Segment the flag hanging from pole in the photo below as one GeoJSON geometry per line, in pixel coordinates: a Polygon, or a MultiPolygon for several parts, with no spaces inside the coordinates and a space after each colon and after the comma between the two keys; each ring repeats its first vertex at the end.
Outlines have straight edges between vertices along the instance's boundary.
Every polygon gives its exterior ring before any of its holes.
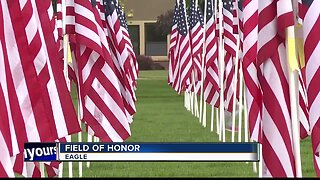
{"type": "Polygon", "coordinates": [[[176,90],[180,95],[181,91],[185,91],[188,85],[191,84],[192,64],[191,48],[189,31],[188,29],[187,22],[185,5],[185,1],[184,0],[180,0],[179,2],[178,19],[178,35],[179,37],[177,47],[178,52],[177,59],[177,65],[179,68],[177,74],[174,74],[174,81],[173,85],[175,90],[176,90]]]}
{"type": "Polygon", "coordinates": [[[263,96],[261,113],[262,119],[262,149],[263,177],[296,177],[295,161],[293,149],[292,122],[291,121],[290,106],[289,83],[288,85],[289,73],[288,60],[286,52],[285,41],[285,32],[287,27],[294,25],[294,16],[291,1],[285,0],[265,0],[263,1],[259,1],[259,8],[258,12],[259,17],[258,26],[258,56],[257,60],[259,68],[258,72],[258,76],[263,96]]]}
{"type": "Polygon", "coordinates": [[[137,66],[131,63],[136,63],[132,45],[129,36],[128,31],[126,28],[127,26],[117,1],[113,0],[104,0],[103,9],[105,13],[105,23],[107,31],[108,32],[106,36],[109,43],[110,52],[114,62],[117,71],[119,71],[117,74],[119,81],[122,85],[121,90],[126,110],[128,114],[133,115],[136,111],[135,104],[136,98],[134,90],[136,86],[136,81],[138,70],[134,68],[137,66]]]}
{"type": "Polygon", "coordinates": [[[15,136],[20,138],[12,137],[12,143],[19,149],[13,153],[14,171],[28,177],[41,175],[37,163],[23,163],[23,150],[25,142],[53,142],[54,140],[80,131],[80,129],[73,104],[63,75],[63,69],[62,62],[58,54],[58,49],[55,33],[55,27],[52,8],[50,0],[44,1],[27,1],[23,3],[19,1],[2,1],[2,6],[4,25],[5,30],[1,37],[3,45],[2,47],[4,54],[5,77],[7,93],[10,112],[9,115],[12,119],[10,129],[15,136]]]}
{"type": "Polygon", "coordinates": [[[177,63],[177,48],[176,50],[178,39],[178,32],[177,28],[178,22],[178,9],[179,11],[178,1],[176,1],[174,12],[173,20],[171,30],[170,37],[170,41],[168,55],[169,60],[168,73],[168,84],[172,86],[173,86],[174,77],[174,73],[175,74],[177,74],[178,68],[176,61],[177,63]],[[176,70],[176,73],[175,72],[176,70]]]}
{"type": "Polygon", "coordinates": [[[261,142],[261,112],[260,110],[262,106],[262,95],[258,78],[257,73],[258,70],[256,62],[257,58],[257,53],[258,31],[258,0],[243,0],[243,53],[243,57],[242,61],[243,65],[243,75],[246,86],[245,90],[248,107],[248,119],[249,125],[250,139],[257,142],[261,142]]]}
{"type": "Polygon", "coordinates": [[[102,24],[99,12],[95,10],[90,1],[88,0],[84,1],[76,0],[74,2],[75,14],[75,31],[77,39],[76,48],[76,60],[79,83],[80,95],[83,110],[82,119],[94,132],[97,137],[106,142],[121,142],[127,139],[131,134],[128,118],[131,118],[126,112],[123,99],[120,88],[121,85],[117,76],[115,67],[110,53],[106,35],[102,24]],[[87,32],[91,34],[91,36],[87,36],[87,32]]]}
{"type": "Polygon", "coordinates": [[[204,31],[203,27],[204,25],[204,21],[202,13],[200,9],[197,5],[195,0],[191,0],[191,6],[189,11],[190,13],[188,17],[190,35],[191,43],[192,60],[194,72],[195,72],[195,81],[199,81],[201,80],[202,68],[202,63],[203,43],[203,38],[204,31]]]}
{"type": "Polygon", "coordinates": [[[216,34],[216,26],[217,22],[215,13],[214,8],[215,8],[212,0],[207,0],[206,20],[205,39],[204,41],[205,45],[204,51],[205,51],[204,59],[205,61],[205,67],[204,90],[204,98],[206,102],[217,107],[219,106],[219,95],[220,89],[219,82],[218,59],[218,38],[216,34]]]}
{"type": "Polygon", "coordinates": [[[320,66],[319,62],[320,56],[320,33],[319,35],[320,25],[320,2],[312,0],[302,0],[299,4],[299,16],[302,21],[303,36],[304,42],[304,52],[306,64],[305,70],[306,82],[305,80],[306,85],[308,106],[310,127],[312,143],[313,152],[314,168],[318,177],[320,176],[320,157],[319,153],[320,151],[319,147],[320,143],[320,135],[319,137],[320,129],[320,120],[319,122],[320,115],[318,109],[320,105],[319,95],[320,95],[319,81],[320,71],[319,72],[320,66]]]}

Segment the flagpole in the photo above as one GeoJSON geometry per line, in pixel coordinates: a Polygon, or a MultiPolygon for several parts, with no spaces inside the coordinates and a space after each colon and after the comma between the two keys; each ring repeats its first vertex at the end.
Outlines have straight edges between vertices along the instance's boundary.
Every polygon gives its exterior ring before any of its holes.
{"type": "MultiPolygon", "coordinates": [[[[68,90],[70,90],[70,86],[68,82],[68,44],[69,38],[67,34],[66,33],[66,0],[61,0],[61,4],[62,20],[62,27],[63,45],[63,58],[64,62],[63,67],[64,76],[66,81],[67,87],[68,85],[68,90]]],[[[73,177],[72,170],[72,162],[70,162],[68,163],[69,173],[69,178],[71,178],[73,177]]],[[[63,177],[63,163],[62,161],[59,167],[60,171],[59,172],[59,177],[63,177]]],[[[67,135],[66,138],[67,142],[71,142],[71,135],[67,135]]]]}
{"type": "MultiPolygon", "coordinates": [[[[202,115],[203,111],[202,111],[203,106],[206,106],[204,97],[204,87],[203,87],[206,74],[206,70],[205,66],[206,62],[205,63],[206,59],[205,58],[206,50],[205,41],[203,44],[202,61],[201,67],[202,69],[202,73],[200,85],[201,85],[200,94],[200,111],[199,122],[203,121],[202,120],[203,114],[202,115]]],[[[203,34],[205,40],[206,37],[206,24],[207,19],[206,15],[207,7],[207,0],[205,0],[204,15],[204,30],[203,34]]],[[[198,0],[197,1],[198,3],[198,0]]]]}
{"type": "MultiPolygon", "coordinates": [[[[232,123],[232,142],[234,142],[235,134],[235,121],[236,103],[237,84],[238,74],[238,67],[239,69],[239,81],[240,85],[239,90],[239,105],[238,110],[239,108],[238,124],[239,128],[238,129],[238,141],[241,142],[241,122],[242,118],[241,113],[242,107],[242,78],[241,73],[242,68],[240,60],[240,37],[240,25],[238,22],[237,26],[238,32],[236,48],[238,49],[236,49],[235,70],[235,74],[234,79],[235,77],[234,86],[234,93],[233,104],[232,123]],[[239,64],[240,62],[240,66],[239,68],[239,64]]],[[[240,19],[239,12],[238,3],[236,3],[236,10],[238,21],[239,22],[240,22],[239,17],[240,19]]]]}
{"type": "Polygon", "coordinates": [[[207,120],[206,117],[206,110],[207,110],[206,106],[206,102],[204,100],[203,105],[203,112],[202,123],[203,127],[206,127],[207,120]]]}
{"type": "MultiPolygon", "coordinates": [[[[287,56],[289,64],[289,80],[290,102],[291,113],[292,123],[292,127],[293,141],[294,153],[295,163],[296,173],[296,177],[301,178],[302,176],[301,160],[300,147],[300,122],[298,118],[298,95],[298,83],[299,85],[298,78],[298,71],[299,69],[296,48],[295,37],[296,39],[295,32],[295,26],[290,26],[287,30],[287,56]]],[[[297,17],[297,9],[298,1],[296,0],[292,0],[293,9],[294,15],[294,17],[297,17]]],[[[296,18],[295,20],[295,25],[296,23],[296,18]]]]}
{"type": "MultiPolygon", "coordinates": [[[[81,126],[80,111],[80,102],[78,99],[78,107],[77,105],[78,111],[78,119],[80,127],[82,130],[81,126]]],[[[83,172],[81,171],[83,170],[82,167],[82,163],[80,160],[79,165],[79,177],[82,177],[83,172]]],[[[78,142],[82,142],[82,132],[81,130],[78,134],[78,142]]]]}
{"type": "MultiPolygon", "coordinates": [[[[87,142],[92,142],[93,137],[88,133],[87,134],[87,142]]],[[[87,168],[90,168],[90,162],[89,160],[86,164],[87,168]]],[[[88,129],[88,131],[89,131],[89,130],[88,129]]]]}
{"type": "Polygon", "coordinates": [[[238,142],[241,142],[242,140],[241,136],[243,135],[241,135],[242,129],[242,115],[243,103],[242,105],[243,101],[244,101],[242,95],[243,97],[243,76],[242,67],[242,63],[240,63],[239,74],[239,84],[240,82],[239,87],[239,106],[238,123],[238,142]]]}
{"type": "MultiPolygon", "coordinates": [[[[191,108],[191,113],[194,114],[194,103],[193,105],[194,95],[196,93],[192,93],[191,89],[190,91],[190,95],[189,99],[190,97],[190,103],[189,101],[191,108]]],[[[183,0],[184,2],[184,7],[185,21],[188,22],[186,14],[186,2],[187,1],[183,0]]],[[[195,88],[195,84],[194,81],[192,81],[192,80],[194,76],[194,70],[193,68],[191,76],[191,80],[192,82],[191,82],[194,88],[195,88]]],[[[186,25],[188,32],[189,30],[189,26],[187,22],[186,25]]],[[[190,44],[190,41],[189,42],[190,44]]],[[[195,89],[194,90],[195,92],[195,89]]]]}
{"type": "MultiPolygon", "coordinates": [[[[248,126],[248,110],[247,106],[246,91],[245,93],[246,88],[247,88],[245,84],[244,85],[243,96],[244,116],[244,141],[247,142],[249,141],[249,136],[248,131],[249,133],[248,126]]],[[[256,162],[253,162],[253,170],[256,174],[257,173],[257,169],[256,162]]],[[[247,164],[249,163],[248,161],[247,164]]]]}
{"type": "MultiPolygon", "coordinates": [[[[247,123],[248,118],[247,107],[246,95],[245,91],[246,87],[244,83],[243,98],[243,104],[244,108],[243,106],[244,111],[243,109],[244,115],[244,142],[248,143],[247,142],[249,141],[248,136],[248,121],[247,123]]],[[[253,162],[253,170],[256,174],[257,171],[256,162],[253,162]]],[[[249,164],[249,162],[246,162],[246,164],[249,164]]],[[[239,96],[241,97],[240,94],[239,96]]]]}
{"type": "MultiPolygon", "coordinates": [[[[220,138],[220,130],[219,115],[219,108],[216,108],[216,132],[219,136],[220,138]]],[[[214,14],[215,22],[217,21],[218,11],[217,13],[218,9],[218,6],[217,8],[218,4],[218,0],[215,0],[214,3],[215,3],[214,6],[214,14]]],[[[219,73],[218,71],[218,76],[220,76],[219,73]]]]}
{"type": "MultiPolygon", "coordinates": [[[[198,119],[199,117],[199,106],[197,96],[197,90],[196,92],[197,88],[196,90],[195,76],[195,72],[193,75],[194,81],[195,85],[194,83],[194,87],[195,101],[195,115],[198,119]]],[[[196,0],[196,9],[198,6],[198,0],[196,0]]],[[[201,102],[200,103],[201,105],[201,102]]]]}
{"type": "Polygon", "coordinates": [[[199,118],[199,114],[198,103],[197,97],[197,93],[196,89],[197,90],[196,86],[195,77],[195,70],[194,68],[192,73],[193,75],[192,77],[193,81],[194,93],[193,91],[194,97],[194,115],[199,118]]]}
{"type": "Polygon", "coordinates": [[[41,177],[41,178],[45,177],[45,171],[44,166],[44,162],[39,162],[40,169],[41,177]]]}
{"type": "Polygon", "coordinates": [[[215,106],[211,105],[211,127],[210,131],[213,132],[214,128],[214,107],[215,106]]]}
{"type": "Polygon", "coordinates": [[[232,142],[234,142],[235,136],[235,121],[236,103],[236,99],[237,81],[238,75],[237,71],[238,69],[239,53],[240,41],[240,37],[241,36],[237,35],[236,40],[236,49],[235,66],[234,73],[233,90],[234,88],[233,95],[233,101],[232,118],[232,142]]]}
{"type": "Polygon", "coordinates": [[[219,118],[219,108],[214,109],[216,110],[216,132],[219,136],[220,131],[220,127],[219,118]]]}
{"type": "MultiPolygon", "coordinates": [[[[243,92],[244,104],[244,129],[245,133],[244,131],[245,142],[248,142],[249,138],[248,133],[249,132],[248,127],[248,110],[247,105],[246,94],[247,93],[243,92]]],[[[244,90],[246,87],[247,86],[244,86],[244,90]]]]}
{"type": "Polygon", "coordinates": [[[191,103],[190,105],[191,99],[190,101],[191,96],[189,92],[187,92],[187,98],[188,102],[187,100],[188,111],[192,112],[191,111],[191,103]]]}
{"type": "Polygon", "coordinates": [[[262,178],[263,174],[262,172],[263,170],[263,161],[262,148],[262,144],[259,143],[258,148],[259,146],[259,151],[258,149],[259,155],[259,178],[262,178]]]}
{"type": "Polygon", "coordinates": [[[222,22],[223,17],[222,14],[222,9],[223,3],[222,5],[222,0],[219,0],[219,60],[220,78],[220,118],[220,131],[222,131],[219,135],[219,139],[221,142],[221,134],[222,136],[222,141],[225,142],[225,128],[224,103],[224,92],[223,94],[224,88],[224,79],[223,75],[224,69],[224,52],[222,35],[223,31],[222,22]]]}
{"type": "Polygon", "coordinates": [[[301,163],[300,146],[300,128],[299,130],[300,123],[298,119],[298,100],[297,102],[298,97],[297,88],[298,88],[297,77],[297,70],[295,66],[294,68],[292,63],[297,63],[296,53],[295,50],[295,43],[294,41],[295,37],[294,26],[291,26],[287,28],[287,55],[289,62],[290,66],[289,67],[289,80],[290,102],[291,113],[292,123],[292,128],[294,156],[295,160],[296,176],[298,178],[302,177],[301,163]]]}
{"type": "MultiPolygon", "coordinates": [[[[206,76],[206,70],[205,66],[206,62],[205,56],[206,52],[206,46],[204,41],[203,43],[202,60],[202,70],[201,87],[200,104],[200,123],[202,120],[202,124],[205,128],[206,126],[206,103],[204,97],[204,86],[203,88],[205,78],[206,76]],[[201,118],[201,114],[202,112],[202,116],[201,118]],[[203,110],[202,108],[203,106],[203,110]]],[[[204,13],[203,17],[204,19],[204,26],[203,31],[204,29],[203,35],[204,40],[206,36],[206,26],[207,16],[206,18],[207,12],[207,0],[205,0],[204,13]]],[[[198,0],[197,0],[197,4],[198,4],[198,0]]]]}
{"type": "Polygon", "coordinates": [[[184,93],[184,106],[187,110],[186,97],[186,93],[184,93]]]}
{"type": "MultiPolygon", "coordinates": [[[[193,88],[190,88],[190,93],[189,91],[190,96],[190,100],[191,112],[193,116],[194,114],[194,103],[193,105],[194,99],[194,95],[191,89],[193,88]]],[[[193,78],[192,79],[193,75],[193,69],[191,75],[191,79],[192,83],[191,81],[192,84],[190,85],[194,86],[194,84],[192,80],[193,78]]]]}

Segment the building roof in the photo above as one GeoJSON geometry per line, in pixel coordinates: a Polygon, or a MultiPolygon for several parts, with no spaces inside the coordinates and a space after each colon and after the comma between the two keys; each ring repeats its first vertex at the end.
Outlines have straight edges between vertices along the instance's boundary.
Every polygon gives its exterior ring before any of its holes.
{"type": "Polygon", "coordinates": [[[168,10],[173,9],[175,4],[175,0],[121,0],[124,4],[125,12],[126,13],[128,17],[127,18],[128,21],[153,21],[157,20],[157,17],[162,14],[167,12],[168,10]],[[132,17],[128,16],[131,11],[133,15],[132,17]]]}

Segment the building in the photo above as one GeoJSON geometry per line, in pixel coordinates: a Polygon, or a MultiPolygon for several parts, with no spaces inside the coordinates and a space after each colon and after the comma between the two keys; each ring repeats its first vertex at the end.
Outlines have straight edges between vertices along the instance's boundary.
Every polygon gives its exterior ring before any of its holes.
{"type": "Polygon", "coordinates": [[[169,36],[161,35],[155,31],[155,25],[158,16],[165,13],[169,10],[174,8],[175,0],[121,0],[124,6],[125,14],[126,12],[127,18],[131,39],[133,44],[136,55],[140,55],[151,56],[154,61],[167,61],[168,59],[167,55],[169,44],[169,36]]]}

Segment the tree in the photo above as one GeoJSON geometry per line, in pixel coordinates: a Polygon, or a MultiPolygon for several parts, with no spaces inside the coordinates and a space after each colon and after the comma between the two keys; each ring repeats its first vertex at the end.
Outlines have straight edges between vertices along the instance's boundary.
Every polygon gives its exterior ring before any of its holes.
{"type": "MultiPolygon", "coordinates": [[[[166,12],[167,13],[162,14],[157,17],[156,27],[157,33],[161,34],[162,35],[167,35],[171,33],[171,28],[173,20],[174,10],[175,9],[171,9],[166,12]]],[[[204,0],[198,0],[199,6],[202,10],[203,12],[204,6],[204,0]]],[[[186,7],[189,8],[190,6],[191,0],[187,0],[186,3],[186,7]]]]}
{"type": "Polygon", "coordinates": [[[52,4],[54,12],[55,14],[57,11],[57,0],[52,0],[52,4]]]}
{"type": "Polygon", "coordinates": [[[169,10],[165,13],[160,15],[160,16],[157,17],[156,28],[157,33],[161,34],[162,35],[167,35],[171,32],[171,28],[173,20],[174,10],[172,9],[170,10],[169,10]]]}

